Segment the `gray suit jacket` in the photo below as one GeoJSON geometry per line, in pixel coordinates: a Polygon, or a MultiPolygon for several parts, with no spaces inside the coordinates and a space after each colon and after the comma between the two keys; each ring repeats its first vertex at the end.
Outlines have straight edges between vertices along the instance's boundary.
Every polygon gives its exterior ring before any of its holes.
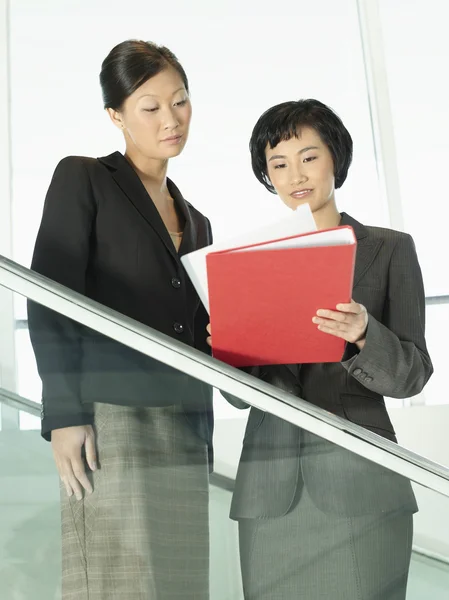
{"type": "MultiPolygon", "coordinates": [[[[353,226],[358,243],[353,293],[354,300],[364,305],[369,314],[366,342],[362,352],[349,343],[341,363],[267,366],[252,368],[253,375],[318,406],[364,427],[390,440],[396,441],[395,433],[386,409],[383,397],[406,398],[419,394],[434,371],[425,343],[425,299],[421,272],[412,239],[409,235],[386,229],[364,226],[343,212],[341,224],[353,226]]],[[[399,510],[417,511],[410,481],[274,416],[253,408],[248,421],[231,510],[232,519],[278,517],[289,512],[304,484],[315,504],[322,510],[344,516],[353,516],[399,510]]],[[[238,400],[227,397],[234,405],[244,407],[238,400]]]]}

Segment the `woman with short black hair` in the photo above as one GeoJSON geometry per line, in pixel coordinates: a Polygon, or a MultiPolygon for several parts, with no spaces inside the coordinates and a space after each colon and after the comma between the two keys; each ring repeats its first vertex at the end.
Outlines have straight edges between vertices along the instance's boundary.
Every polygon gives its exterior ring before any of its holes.
{"type": "MultiPolygon", "coordinates": [[[[42,435],[51,442],[62,484],[63,599],[141,600],[159,598],[207,599],[209,594],[208,561],[208,472],[211,465],[212,417],[212,395],[209,387],[34,303],[29,304],[30,333],[43,386],[42,435]]],[[[209,352],[206,340],[207,315],[182,266],[180,256],[212,243],[210,222],[188,202],[167,175],[168,161],[182,152],[188,137],[191,115],[188,80],[183,68],[171,50],[148,42],[128,40],[115,47],[103,62],[100,78],[105,107],[113,124],[122,132],[126,146],[124,155],[118,152],[102,158],[70,156],[58,164],[47,195],[32,262],[33,270],[110,308],[204,352],[209,352]]]]}
{"type": "MultiPolygon", "coordinates": [[[[405,600],[413,531],[413,513],[418,509],[408,480],[268,413],[252,408],[249,416],[230,515],[239,522],[240,552],[245,600],[320,600],[334,598],[349,600],[405,600]]],[[[304,203],[309,203],[319,230],[350,225],[358,238],[352,303],[321,308],[309,317],[323,334],[337,336],[346,340],[346,351],[340,363],[266,366],[251,369],[253,375],[395,442],[395,433],[385,406],[384,397],[408,398],[421,392],[433,371],[425,339],[425,301],[422,276],[411,236],[385,228],[366,226],[337,209],[335,192],[346,180],[353,152],[352,138],[340,118],[325,104],[312,99],[282,103],[267,110],[256,123],[249,143],[255,177],[293,210],[304,203]]]]}

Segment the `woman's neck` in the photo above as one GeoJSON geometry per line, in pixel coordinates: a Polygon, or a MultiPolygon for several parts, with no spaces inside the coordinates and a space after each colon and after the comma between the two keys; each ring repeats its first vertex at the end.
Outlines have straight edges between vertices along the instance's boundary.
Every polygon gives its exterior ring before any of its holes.
{"type": "Polygon", "coordinates": [[[168,190],[166,177],[168,160],[162,160],[148,159],[140,155],[134,156],[132,152],[126,151],[125,157],[134,169],[142,182],[148,194],[156,208],[168,231],[175,232],[182,231],[183,227],[182,221],[176,209],[175,203],[168,190]]]}
{"type": "Polygon", "coordinates": [[[338,210],[336,206],[335,200],[333,199],[328,202],[321,208],[313,213],[314,220],[315,220],[318,230],[331,229],[339,226],[341,221],[341,215],[338,210]]]}
{"type": "Polygon", "coordinates": [[[150,196],[158,196],[162,195],[164,196],[168,193],[166,180],[168,164],[168,160],[153,159],[149,159],[133,152],[128,149],[125,153],[125,157],[134,169],[138,175],[147,190],[150,194],[150,196]]]}

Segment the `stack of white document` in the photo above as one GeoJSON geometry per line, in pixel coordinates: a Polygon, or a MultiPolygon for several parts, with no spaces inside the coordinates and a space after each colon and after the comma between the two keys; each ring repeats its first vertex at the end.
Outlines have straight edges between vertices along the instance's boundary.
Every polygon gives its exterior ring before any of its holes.
{"type": "Polygon", "coordinates": [[[181,257],[182,262],[206,310],[210,313],[207,274],[207,266],[206,257],[209,253],[258,244],[264,243],[306,233],[317,231],[317,227],[308,204],[303,204],[289,216],[271,225],[256,229],[224,241],[216,243],[181,257]]]}

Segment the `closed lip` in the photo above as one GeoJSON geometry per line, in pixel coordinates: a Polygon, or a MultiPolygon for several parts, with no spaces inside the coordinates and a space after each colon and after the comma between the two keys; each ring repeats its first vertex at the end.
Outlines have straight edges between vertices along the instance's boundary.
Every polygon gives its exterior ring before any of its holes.
{"type": "Polygon", "coordinates": [[[163,139],[162,141],[174,141],[182,138],[182,134],[178,134],[178,135],[169,136],[169,137],[163,139]]]}
{"type": "Polygon", "coordinates": [[[293,191],[290,195],[294,197],[302,197],[308,194],[313,191],[312,189],[308,188],[303,188],[305,189],[301,189],[293,191]]]}

